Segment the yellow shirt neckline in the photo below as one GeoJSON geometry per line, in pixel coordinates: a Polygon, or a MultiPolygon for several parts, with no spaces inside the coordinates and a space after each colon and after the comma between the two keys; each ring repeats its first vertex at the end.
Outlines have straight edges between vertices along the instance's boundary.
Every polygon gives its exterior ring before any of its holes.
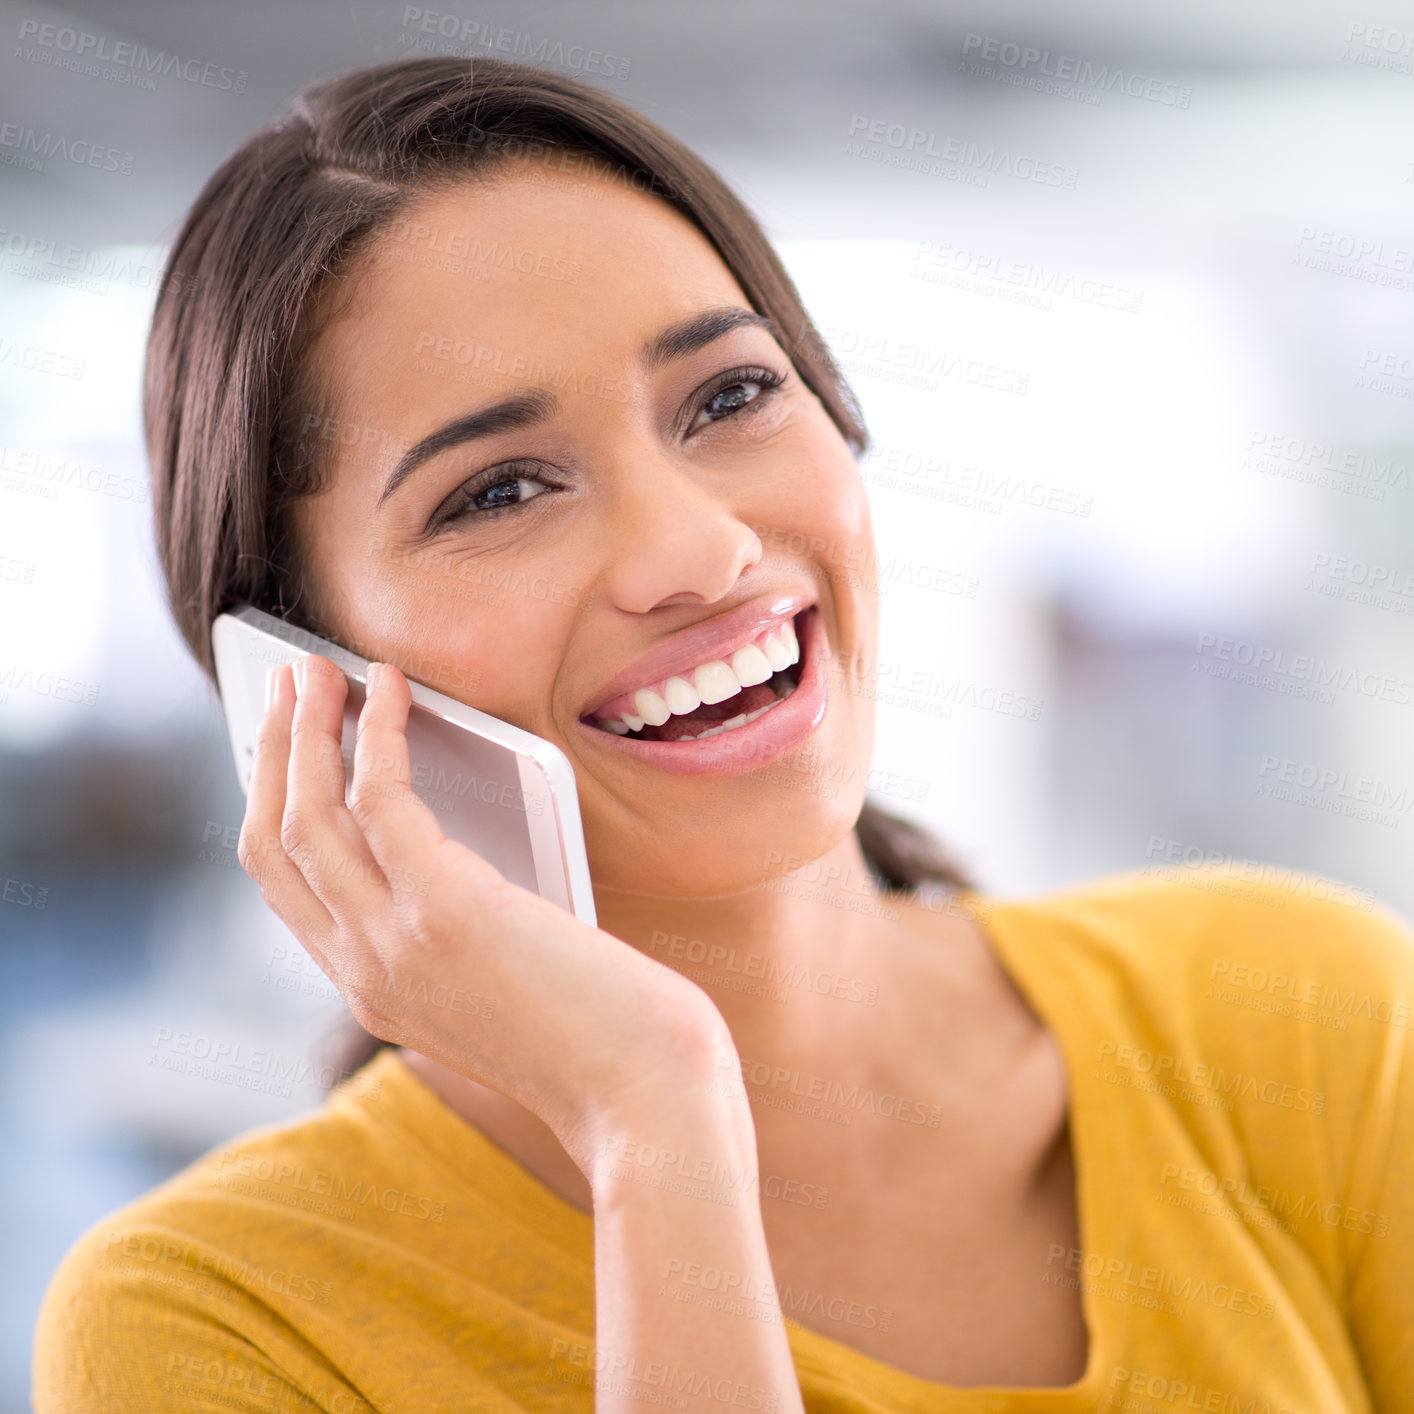
{"type": "MultiPolygon", "coordinates": [[[[409,1141],[432,1153],[458,1181],[472,1183],[523,1228],[551,1241],[587,1268],[592,1287],[593,1219],[567,1203],[474,1126],[453,1111],[390,1048],[369,1061],[368,1077],[381,1083],[381,1114],[404,1133],[409,1141]]],[[[1088,1337],[1087,1367],[1078,1381],[1066,1386],[957,1386],[913,1375],[787,1317],[787,1338],[798,1368],[824,1381],[925,1410],[937,1410],[940,1398],[978,1412],[993,1403],[997,1409],[1014,1409],[1019,1399],[1055,1411],[1094,1408],[1111,1346],[1111,1330],[1099,1311],[1089,1283],[1081,1282],[1082,1314],[1088,1337]]],[[[967,891],[959,891],[957,898],[972,905],[986,937],[1011,980],[1057,1040],[1066,1076],[1072,1152],[1076,1176],[1080,1251],[1096,1251],[1097,1219],[1114,1196],[1100,1191],[1105,1169],[1088,1161],[1104,1148],[1095,1127],[1099,1120],[1083,1072],[1082,1038],[1075,1017],[1078,999],[1064,994],[1064,983],[1042,969],[1028,970],[1038,953],[1019,942],[1026,925],[1017,908],[967,891]]]]}
{"type": "MultiPolygon", "coordinates": [[[[1040,1410],[1094,1410],[1102,1401],[1102,1373],[1110,1363],[1112,1330],[1100,1316],[1090,1283],[1081,1282],[1081,1303],[1089,1343],[1085,1369],[1078,1381],[1066,1386],[958,1386],[913,1375],[812,1329],[788,1322],[789,1339],[798,1367],[822,1379],[851,1386],[895,1405],[902,1399],[918,1411],[938,1411],[940,1400],[979,1413],[989,1407],[1011,1411],[1022,1400],[1040,1410]]],[[[955,896],[971,906],[983,932],[1013,983],[1056,1039],[1064,1062],[1072,1151],[1077,1183],[1078,1244],[1082,1253],[1094,1249],[1098,1215],[1107,1211],[1114,1195],[1099,1191],[1105,1168],[1089,1163],[1090,1155],[1103,1149],[1095,1126],[1099,1119],[1084,1081],[1085,1041],[1075,1020],[1077,999],[1062,995],[1064,985],[1052,974],[1027,970],[1038,953],[1018,943],[1026,924],[1018,909],[964,889],[955,896]],[[1077,1107],[1076,1090],[1084,1090],[1087,1103],[1077,1107]]]]}

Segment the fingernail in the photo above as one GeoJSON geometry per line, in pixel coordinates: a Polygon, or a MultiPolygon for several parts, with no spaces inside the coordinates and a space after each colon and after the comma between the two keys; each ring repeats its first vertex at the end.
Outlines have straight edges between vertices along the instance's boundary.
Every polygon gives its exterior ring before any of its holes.
{"type": "Polygon", "coordinates": [[[369,665],[366,677],[366,689],[369,694],[377,690],[381,676],[381,663],[374,662],[369,665]]]}
{"type": "Polygon", "coordinates": [[[274,680],[276,669],[270,666],[267,670],[265,682],[265,709],[268,713],[273,700],[274,688],[274,680]]]}
{"type": "Polygon", "coordinates": [[[294,663],[292,671],[296,696],[297,700],[302,690],[304,670],[306,659],[300,659],[294,663]]]}

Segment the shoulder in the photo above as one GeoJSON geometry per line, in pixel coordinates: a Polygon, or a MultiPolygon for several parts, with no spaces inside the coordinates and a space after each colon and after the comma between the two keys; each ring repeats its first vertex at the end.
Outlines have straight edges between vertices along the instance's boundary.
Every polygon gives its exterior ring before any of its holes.
{"type": "Polygon", "coordinates": [[[209,1152],[163,1184],[102,1219],[78,1238],[51,1277],[38,1314],[34,1340],[34,1402],[39,1412],[80,1408],[206,1408],[193,1394],[214,1369],[248,1394],[262,1385],[274,1405],[295,1396],[291,1380],[266,1355],[328,1304],[340,1254],[328,1233],[355,1227],[331,1221],[333,1174],[353,1178],[377,1191],[381,1174],[375,1150],[347,1096],[334,1096],[323,1108],[300,1120],[243,1134],[209,1152]]]}
{"type": "MultiPolygon", "coordinates": [[[[1074,959],[1182,991],[1201,983],[1321,1005],[1337,1003],[1334,986],[1401,993],[1414,1005],[1414,931],[1409,921],[1361,888],[1327,876],[1256,861],[1224,858],[1191,864],[1166,862],[1105,877],[1005,908],[1069,940],[1074,959]]],[[[1381,1006],[1379,1019],[1390,1020],[1395,1011],[1381,1006]]]]}
{"type": "Polygon", "coordinates": [[[1404,918],[1354,887],[1313,873],[1284,869],[1257,861],[1223,860],[1124,872],[1020,904],[1003,905],[997,918],[1016,940],[1030,973],[1045,980],[1058,1004],[1082,1019],[1101,1061],[1139,1073],[1194,1079],[1220,1098],[1225,1112],[1247,1108],[1246,1127],[1255,1130],[1278,1109],[1324,1119],[1326,1148],[1351,1142],[1401,1056],[1414,1020],[1414,932],[1404,918]]]}

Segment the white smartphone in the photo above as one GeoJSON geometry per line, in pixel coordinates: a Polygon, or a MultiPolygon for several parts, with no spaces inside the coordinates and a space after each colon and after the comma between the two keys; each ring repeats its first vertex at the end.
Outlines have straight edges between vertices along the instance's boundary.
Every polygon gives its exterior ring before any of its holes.
{"type": "MultiPolygon", "coordinates": [[[[412,702],[407,727],[413,790],[433,811],[446,834],[471,848],[510,879],[594,925],[596,918],[574,774],[568,758],[555,744],[410,679],[412,702]]],[[[212,631],[213,656],[241,789],[248,792],[256,730],[264,714],[267,668],[293,663],[310,652],[325,656],[344,671],[349,681],[341,746],[350,783],[357,721],[364,702],[368,659],[248,605],[217,616],[212,631]]]]}

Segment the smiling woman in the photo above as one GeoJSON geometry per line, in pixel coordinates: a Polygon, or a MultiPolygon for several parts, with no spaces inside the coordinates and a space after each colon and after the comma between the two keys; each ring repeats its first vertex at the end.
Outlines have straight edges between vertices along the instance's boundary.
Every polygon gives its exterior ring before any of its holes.
{"type": "Polygon", "coordinates": [[[158,541],[176,621],[208,674],[212,619],[239,601],[260,606],[374,659],[350,780],[338,750],[346,679],[319,655],[273,673],[241,835],[240,860],[380,1050],[305,1121],[239,1137],[85,1235],[52,1281],[36,1336],[36,1410],[616,1410],[1049,1411],[1139,1407],[1309,1411],[1399,1409],[1414,1376],[1414,1295],[1405,1275],[1414,1225],[1414,1059],[1390,1008],[1414,1009],[1409,931],[1389,914],[1355,912],[1300,875],[1238,885],[1218,872],[1125,876],[1024,905],[981,898],[922,833],[866,805],[879,618],[859,416],[790,282],[752,217],[714,173],[648,120],[589,87],[512,63],[421,59],[362,71],[313,89],[212,177],[176,241],[153,321],[145,401],[158,541]],[[462,700],[557,744],[575,769],[599,927],[547,904],[447,837],[408,786],[408,679],[458,683],[462,700]],[[1343,1029],[1255,1005],[1217,979],[1336,971],[1381,1004],[1343,1029]]]}

